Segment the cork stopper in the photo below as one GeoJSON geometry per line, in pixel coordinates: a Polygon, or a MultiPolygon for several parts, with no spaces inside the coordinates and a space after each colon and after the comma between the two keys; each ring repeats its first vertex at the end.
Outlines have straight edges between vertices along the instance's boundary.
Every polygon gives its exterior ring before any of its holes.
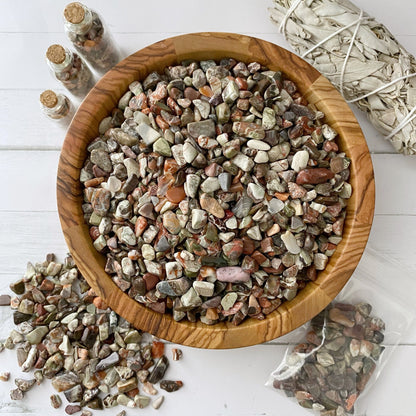
{"type": "Polygon", "coordinates": [[[58,99],[56,93],[51,90],[46,90],[40,94],[40,102],[46,107],[51,108],[55,107],[58,101],[58,99]]]}
{"type": "Polygon", "coordinates": [[[64,10],[64,16],[67,21],[73,24],[77,24],[81,23],[84,19],[85,15],[85,11],[83,6],[81,3],[77,2],[73,2],[73,3],[68,4],[64,10]]]}
{"type": "Polygon", "coordinates": [[[60,64],[64,62],[66,55],[66,53],[64,47],[60,45],[56,44],[55,45],[51,45],[48,49],[46,53],[46,56],[48,60],[55,64],[60,64]]]}

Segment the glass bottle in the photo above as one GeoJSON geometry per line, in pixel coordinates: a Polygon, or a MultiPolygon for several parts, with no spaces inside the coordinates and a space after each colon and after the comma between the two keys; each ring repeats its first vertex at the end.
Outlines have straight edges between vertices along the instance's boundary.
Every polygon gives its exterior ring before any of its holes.
{"type": "Polygon", "coordinates": [[[61,94],[57,94],[51,90],[46,90],[40,94],[40,103],[42,112],[48,117],[54,120],[64,120],[69,123],[74,113],[74,109],[72,104],[70,100],[65,95],[61,94]]]}
{"type": "Polygon", "coordinates": [[[120,59],[118,49],[114,43],[110,34],[99,15],[94,11],[78,2],[74,2],[67,5],[64,11],[65,30],[69,39],[73,44],[76,50],[90,63],[93,68],[102,73],[106,72],[114,66],[120,59]]]}
{"type": "Polygon", "coordinates": [[[46,55],[47,61],[50,68],[57,80],[61,82],[74,96],[81,97],[85,96],[87,92],[91,89],[94,84],[94,79],[91,71],[79,55],[60,45],[51,45],[48,49],[46,55]]]}

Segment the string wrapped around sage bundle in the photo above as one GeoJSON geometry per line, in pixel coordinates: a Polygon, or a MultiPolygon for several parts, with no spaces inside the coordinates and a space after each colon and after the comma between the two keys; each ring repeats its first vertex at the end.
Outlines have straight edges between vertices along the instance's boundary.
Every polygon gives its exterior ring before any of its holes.
{"type": "Polygon", "coordinates": [[[310,63],[333,83],[349,103],[356,103],[359,108],[366,112],[370,121],[393,145],[398,152],[409,155],[416,154],[416,59],[402,47],[386,27],[347,0],[274,0],[274,7],[269,9],[272,20],[279,24],[279,28],[296,52],[310,63]]]}

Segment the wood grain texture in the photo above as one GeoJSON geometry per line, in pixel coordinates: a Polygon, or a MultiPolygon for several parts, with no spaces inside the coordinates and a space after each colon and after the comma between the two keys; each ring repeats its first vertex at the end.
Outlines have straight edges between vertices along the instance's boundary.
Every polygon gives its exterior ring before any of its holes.
{"type": "MultiPolygon", "coordinates": [[[[33,211],[40,212],[57,210],[55,191],[56,185],[56,175],[60,154],[58,150],[47,151],[37,150],[14,150],[0,151],[0,188],[4,194],[0,206],[0,211],[19,211],[24,212],[33,211]]],[[[376,180],[376,191],[377,197],[375,207],[375,215],[392,216],[416,216],[416,181],[412,180],[415,176],[415,165],[414,158],[396,154],[371,154],[376,180]]],[[[415,246],[410,239],[412,228],[406,226],[406,219],[402,220],[400,228],[405,243],[408,239],[409,248],[415,246]]],[[[392,242],[391,249],[392,254],[403,254],[392,242]]],[[[410,264],[415,259],[409,258],[410,264]]],[[[377,223],[382,227],[384,223],[377,223]]]]}
{"type": "MultiPolygon", "coordinates": [[[[3,116],[0,122],[2,129],[2,134],[0,138],[0,150],[7,148],[37,148],[41,149],[60,148],[66,132],[58,127],[56,123],[41,116],[38,101],[40,93],[47,88],[63,92],[71,96],[49,73],[42,58],[45,50],[52,43],[68,44],[65,34],[60,32],[52,34],[39,31],[34,33],[0,33],[0,44],[9,64],[3,67],[0,79],[0,112],[3,116]],[[15,119],[16,109],[21,106],[25,102],[25,123],[17,123],[15,119]],[[25,60],[35,63],[31,68],[31,77],[26,76],[26,67],[21,64],[23,46],[25,50],[25,60]],[[48,134],[44,133],[48,128],[48,134]]],[[[179,34],[174,32],[165,32],[115,33],[113,28],[113,34],[117,44],[122,45],[122,56],[127,56],[145,46],[161,40],[179,34]]],[[[351,106],[361,126],[372,153],[386,153],[397,154],[392,145],[366,121],[365,114],[352,105],[351,106]]],[[[291,48],[285,42],[272,25],[273,30],[267,33],[264,25],[259,33],[249,32],[250,28],[233,30],[247,35],[258,36],[267,41],[280,44],[284,47],[291,48]]],[[[411,36],[403,37],[398,36],[399,41],[412,50],[411,36]]],[[[216,20],[217,29],[231,29],[225,22],[220,23],[216,20]]],[[[137,27],[126,22],[125,30],[137,31],[137,27]]],[[[245,1],[245,10],[252,5],[245,1]]],[[[63,8],[66,3],[62,3],[57,9],[63,8]]],[[[260,21],[256,24],[260,28],[260,21]]],[[[48,12],[52,13],[51,7],[48,12]]]]}
{"type": "Polygon", "coordinates": [[[79,109],[70,127],[64,143],[59,163],[57,187],[58,207],[62,228],[68,245],[81,271],[98,294],[103,297],[112,308],[139,328],[167,340],[190,346],[208,348],[232,348],[258,344],[285,334],[307,321],[327,305],[345,284],[355,268],[365,247],[370,230],[374,211],[374,180],[371,160],[366,143],[358,124],[346,103],[326,79],[304,61],[284,49],[265,41],[245,36],[225,33],[198,33],[167,39],[139,51],[124,60],[98,82],[79,109]],[[96,137],[100,120],[107,115],[116,104],[118,99],[134,79],[143,79],[148,72],[161,70],[166,66],[185,59],[218,59],[229,56],[245,61],[258,61],[274,69],[280,69],[290,76],[305,96],[321,110],[325,112],[329,124],[333,125],[339,133],[341,149],[352,159],[351,182],[354,192],[348,204],[344,238],[328,265],[327,269],[320,274],[316,282],[309,283],[293,301],[285,303],[263,321],[248,320],[237,327],[223,323],[208,327],[202,323],[174,322],[170,315],[161,315],[142,306],[120,290],[103,270],[104,257],[95,251],[84,223],[81,207],[82,192],[79,180],[79,174],[85,159],[87,144],[96,137]]]}

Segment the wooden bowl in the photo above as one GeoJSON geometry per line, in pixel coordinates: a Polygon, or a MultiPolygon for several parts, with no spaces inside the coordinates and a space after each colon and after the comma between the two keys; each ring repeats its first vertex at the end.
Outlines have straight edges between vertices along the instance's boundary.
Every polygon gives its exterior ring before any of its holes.
{"type": "Polygon", "coordinates": [[[225,33],[197,33],[174,37],[158,42],[131,55],[106,74],[89,93],[77,112],[65,138],[59,162],[57,181],[57,197],[60,220],[69,249],[81,272],[98,295],[114,310],[137,328],[151,333],[160,338],[188,346],[207,348],[231,348],[247,346],[265,342],[285,334],[303,324],[321,311],[338,293],[350,277],[358,263],[368,239],[374,212],[375,188],[371,158],[360,126],[345,101],[325,77],[303,60],[285,49],[263,40],[241,35],[225,33]],[[274,70],[280,69],[295,82],[303,96],[326,115],[326,120],[339,134],[338,144],[352,160],[350,182],[354,191],[348,203],[343,238],[324,271],[320,272],[316,281],[308,283],[292,301],[284,303],[263,321],[248,319],[238,326],[225,323],[208,326],[202,323],[175,322],[170,314],[160,314],[143,306],[121,291],[104,271],[105,257],[94,249],[82,211],[82,186],[79,180],[80,172],[86,158],[86,147],[98,134],[98,126],[101,120],[109,114],[132,81],[143,78],[152,71],[162,71],[165,67],[187,59],[205,60],[210,59],[219,60],[225,57],[231,57],[246,62],[256,61],[274,70]]]}

